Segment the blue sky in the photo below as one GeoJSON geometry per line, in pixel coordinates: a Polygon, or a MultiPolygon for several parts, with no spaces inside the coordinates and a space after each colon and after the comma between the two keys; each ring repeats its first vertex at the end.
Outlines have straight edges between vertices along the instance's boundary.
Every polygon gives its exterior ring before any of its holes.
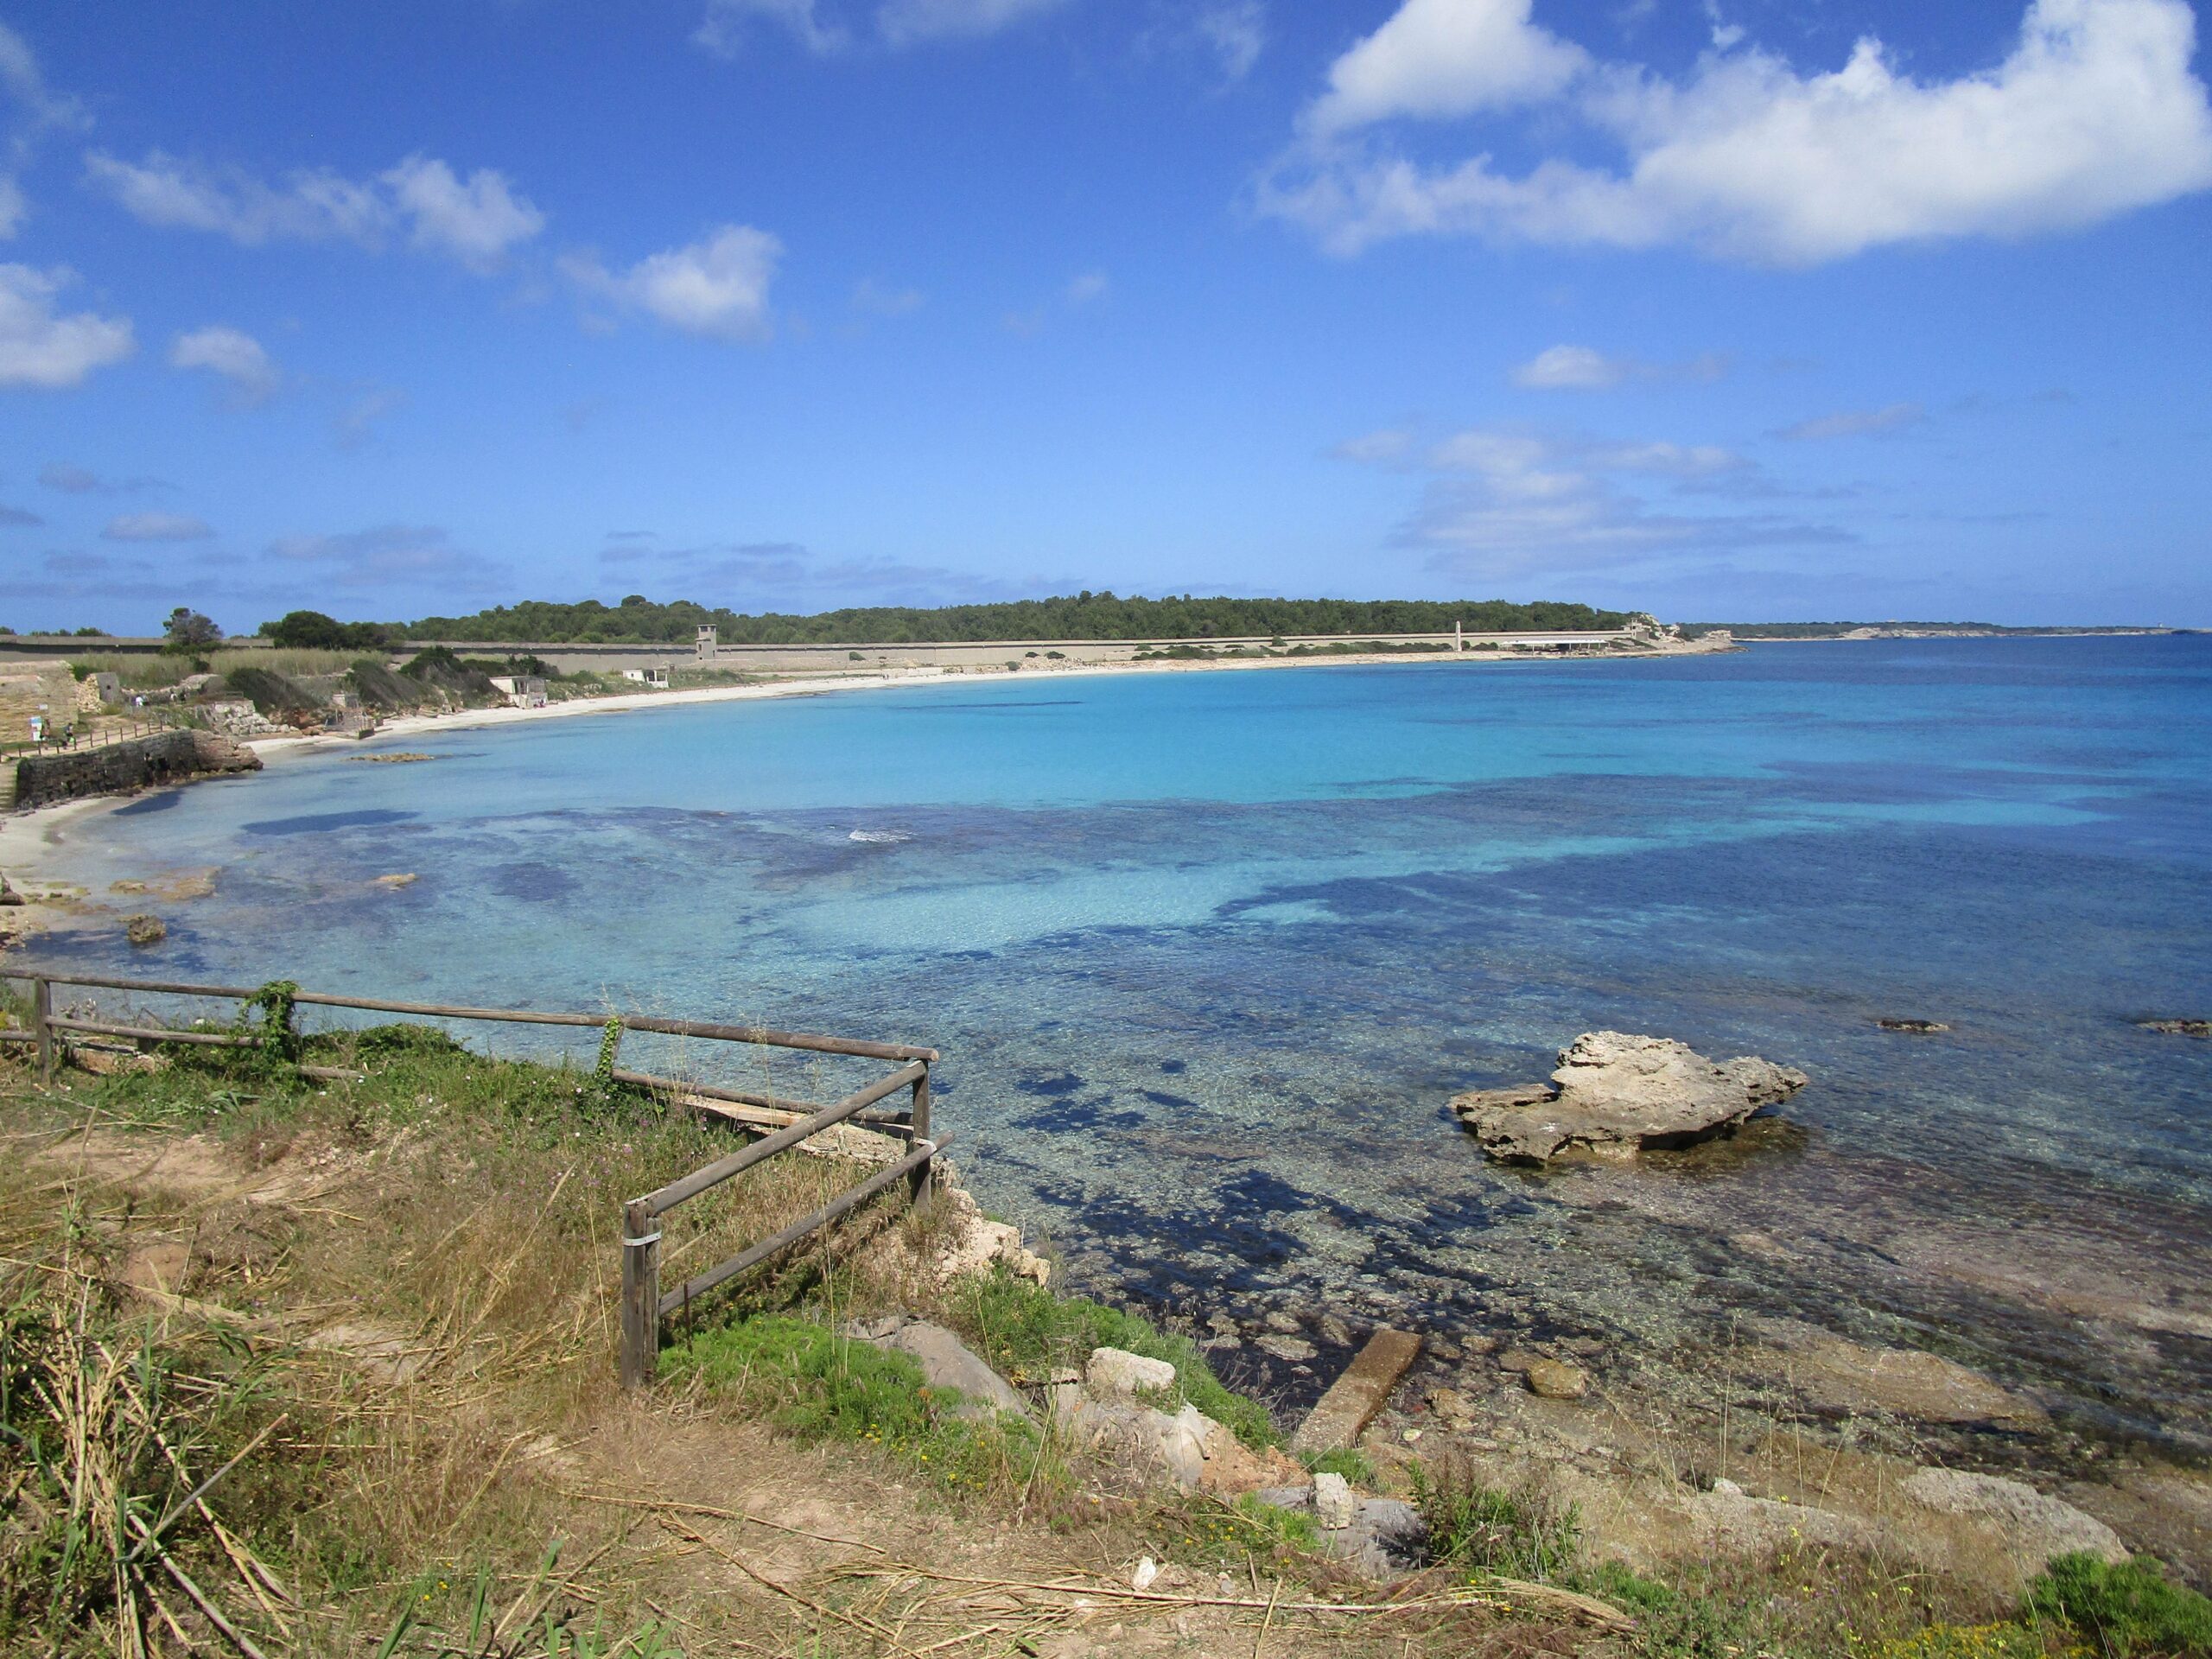
{"type": "Polygon", "coordinates": [[[1574,0],[443,0],[363,5],[0,3],[0,622],[143,631],[181,601],[240,630],[300,604],[350,617],[414,617],[524,597],[684,596],[748,610],[1008,597],[1075,589],[1583,599],[1691,620],[1907,616],[2212,625],[2212,140],[2199,16],[2185,1],[1574,0]]]}

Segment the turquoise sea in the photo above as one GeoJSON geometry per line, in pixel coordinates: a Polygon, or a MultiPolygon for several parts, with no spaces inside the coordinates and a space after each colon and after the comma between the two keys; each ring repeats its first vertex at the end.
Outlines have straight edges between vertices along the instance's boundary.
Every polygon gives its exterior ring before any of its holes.
{"type": "MultiPolygon", "coordinates": [[[[1195,1319],[1297,1319],[1321,1351],[1309,1363],[1240,1351],[1262,1381],[1295,1396],[1334,1371],[1327,1321],[1585,1338],[1618,1382],[1692,1375],[1746,1314],[1789,1314],[1861,1339],[1934,1347],[2038,1395],[2076,1443],[2212,1449],[2212,1043],[2145,1031],[2139,1019],[2212,1014],[2212,636],[1778,644],[1700,658],[995,678],[546,721],[407,739],[431,764],[373,766],[326,754],[137,802],[74,826],[56,870],[90,881],[213,866],[215,895],[162,908],[172,931],[157,958],[125,947],[111,921],[47,942],[44,959],[437,1000],[662,1012],[927,1042],[943,1049],[938,1111],[978,1197],[1059,1250],[1073,1283],[1195,1319]],[[1543,1076],[1558,1046],[1601,1027],[1675,1036],[1711,1054],[1761,1053],[1815,1078],[1777,1121],[1721,1150],[1535,1177],[1488,1166],[1444,1109],[1454,1090],[1543,1076]],[[1882,1016],[1943,1020],[1945,1036],[1887,1033],[1882,1016]]],[[[840,1084],[831,1065],[691,1053],[662,1059],[791,1092],[840,1084]]]]}

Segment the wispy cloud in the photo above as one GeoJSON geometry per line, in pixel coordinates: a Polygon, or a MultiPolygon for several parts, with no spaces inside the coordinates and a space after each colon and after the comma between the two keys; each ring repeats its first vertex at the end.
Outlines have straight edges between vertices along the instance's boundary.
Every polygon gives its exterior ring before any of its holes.
{"type": "Polygon", "coordinates": [[[445,529],[433,525],[391,524],[351,532],[296,536],[276,540],[267,552],[279,568],[314,570],[317,581],[353,589],[396,587],[426,588],[461,593],[492,592],[512,583],[512,569],[501,561],[487,559],[453,545],[445,529]]]}
{"type": "Polygon", "coordinates": [[[499,270],[509,251],[541,232],[546,218],[499,170],[480,168],[463,179],[444,161],[416,154],[370,180],[350,180],[328,168],[295,170],[273,184],[236,167],[215,168],[155,149],[137,163],[98,150],[85,156],[88,178],[143,223],[218,233],[247,247],[278,241],[347,241],[375,251],[402,230],[416,248],[450,257],[479,275],[499,270]]]}
{"type": "Polygon", "coordinates": [[[71,494],[119,495],[152,490],[165,490],[175,487],[163,480],[151,478],[108,479],[74,463],[50,461],[42,466],[38,475],[39,482],[48,488],[71,494]]]}
{"type": "Polygon", "coordinates": [[[1894,432],[1919,423],[1926,418],[1923,406],[1916,402],[1900,402],[1875,410],[1840,411],[1799,422],[1776,430],[1774,436],[1790,441],[1824,441],[1894,432]]]}
{"type": "Polygon", "coordinates": [[[0,504],[0,526],[13,528],[25,528],[42,525],[46,522],[41,516],[27,509],[0,504]]]}
{"type": "Polygon", "coordinates": [[[694,43],[719,56],[734,57],[741,50],[754,24],[764,23],[781,29],[810,52],[825,54],[841,50],[850,43],[850,32],[839,24],[823,22],[817,15],[817,0],[709,0],[708,10],[692,36],[694,43]]]}
{"type": "MultiPolygon", "coordinates": [[[[844,51],[857,43],[857,29],[836,16],[823,0],[709,0],[692,38],[695,44],[716,55],[733,58],[741,52],[757,29],[783,34],[810,53],[825,55],[844,51]]],[[[880,0],[873,15],[873,37],[884,47],[899,49],[944,40],[983,37],[1065,4],[1068,0],[880,0]]]]}
{"type": "Polygon", "coordinates": [[[0,386],[57,390],[77,386],[96,370],[124,360],[135,351],[135,335],[130,318],[102,316],[90,311],[64,314],[57,308],[56,296],[76,279],[65,266],[40,270],[23,264],[0,264],[0,386]]]}
{"type": "Polygon", "coordinates": [[[1067,0],[884,0],[875,15],[877,32],[888,45],[901,47],[944,39],[982,37],[1060,8],[1067,0]]]}
{"type": "Polygon", "coordinates": [[[694,244],[655,253],[621,271],[609,270],[594,252],[572,255],[563,262],[563,270],[584,293],[612,302],[620,308],[641,311],[671,327],[697,336],[732,341],[760,340],[772,330],[768,293],[784,245],[775,235],[750,226],[725,224],[694,244]]]}
{"type": "Polygon", "coordinates": [[[391,387],[365,386],[353,393],[332,419],[332,435],[340,448],[350,450],[362,448],[376,436],[378,423],[405,406],[408,399],[405,391],[391,387]]]}
{"type": "Polygon", "coordinates": [[[1382,238],[1458,233],[1498,242],[1639,248],[1682,245],[1722,258],[1810,266],[1891,243],[1973,236],[2009,238],[2067,231],[2212,187],[2212,105],[2191,68],[2196,19],[2188,0],[2031,0],[2010,54],[1989,69],[1929,83],[1897,73],[1879,41],[1862,37],[1842,67],[1808,76],[1726,30],[1686,78],[1675,81],[1641,66],[1607,64],[1531,20],[1529,0],[1406,0],[1387,22],[1338,59],[1301,118],[1300,137],[1259,186],[1262,209],[1309,227],[1331,251],[1348,255],[1382,238]],[[1376,134],[1385,124],[1497,115],[1522,108],[1541,111],[1535,138],[1548,153],[1524,173],[1501,171],[1488,148],[1462,162],[1433,165],[1376,134]],[[1574,116],[1620,152],[1618,168],[1590,167],[1553,134],[1574,116]]]}
{"type": "Polygon", "coordinates": [[[851,301],[854,308],[868,315],[888,318],[906,315],[920,309],[925,302],[925,296],[917,289],[887,284],[869,276],[855,284],[851,301]]]}
{"type": "Polygon", "coordinates": [[[207,370],[230,382],[237,398],[246,404],[258,404],[275,394],[282,383],[282,376],[265,350],[252,336],[228,326],[212,325],[177,336],[168,356],[171,366],[182,370],[207,370]]]}
{"type": "Polygon", "coordinates": [[[1541,571],[1586,570],[1621,565],[1689,550],[1823,544],[1854,539],[1840,528],[1767,513],[1690,512],[1664,500],[1722,480],[1758,477],[1755,464],[1726,448],[1653,440],[1614,440],[1486,425],[1466,429],[1417,448],[1410,435],[1395,429],[1344,445],[1345,456],[1425,476],[1421,499],[1395,534],[1398,544],[1427,551],[1430,568],[1463,576],[1505,577],[1541,571]]]}
{"type": "Polygon", "coordinates": [[[196,516],[162,512],[144,512],[119,515],[110,519],[99,533],[104,540],[130,543],[169,543],[203,540],[212,537],[215,532],[207,522],[196,516]]]}
{"type": "Polygon", "coordinates": [[[91,118],[79,100],[54,90],[47,82],[34,50],[21,35],[0,22],[0,92],[3,92],[10,114],[4,143],[0,143],[0,240],[15,236],[29,209],[18,177],[33,156],[41,139],[50,131],[79,130],[91,124],[91,118]]]}

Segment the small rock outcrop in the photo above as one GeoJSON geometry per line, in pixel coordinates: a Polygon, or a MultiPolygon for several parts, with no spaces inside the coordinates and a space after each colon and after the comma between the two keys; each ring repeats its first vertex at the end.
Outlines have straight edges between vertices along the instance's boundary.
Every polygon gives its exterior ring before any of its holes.
{"type": "Polygon", "coordinates": [[[1914,1502],[1940,1513],[1972,1517],[1997,1525],[2011,1547],[2034,1566],[2061,1554],[2086,1550],[2115,1564],[2128,1558],[2128,1552],[2110,1527],[2078,1509],[2013,1479],[1959,1471],[1931,1468],[1920,1470],[1903,1482],[1901,1491],[1914,1502]]]}
{"type": "Polygon", "coordinates": [[[2212,1038],[2212,1019],[2186,1018],[2158,1018],[2144,1020],[2137,1022],[2143,1029],[2164,1034],[2183,1035],[2196,1038],[2212,1038]]]}
{"type": "Polygon", "coordinates": [[[1589,1394],[1590,1377],[1581,1368],[1567,1363],[1551,1359],[1538,1359],[1529,1364],[1522,1375],[1528,1390],[1541,1398],[1558,1400],[1579,1400],[1589,1394]]]}
{"type": "Polygon", "coordinates": [[[878,1347],[906,1354],[918,1363],[926,1383],[932,1388],[957,1390],[963,1398],[956,1414],[988,1417],[996,1411],[1034,1418],[1021,1395],[962,1343],[954,1332],[941,1325],[898,1314],[849,1326],[847,1335],[878,1347]]]}
{"type": "Polygon", "coordinates": [[[1919,1018],[1883,1017],[1875,1021],[1879,1029],[1890,1032],[1910,1034],[1937,1034],[1949,1032],[1952,1028],[1948,1023],[1919,1018]]]}
{"type": "Polygon", "coordinates": [[[167,925],[158,917],[149,914],[138,914],[127,917],[124,921],[125,934],[129,943],[135,947],[149,947],[162,942],[167,938],[167,925]]]}
{"type": "Polygon", "coordinates": [[[1715,1063],[1673,1039],[1610,1032],[1586,1033],[1560,1053],[1552,1084],[1472,1091],[1453,1097],[1449,1106],[1494,1160],[1540,1165],[1570,1149],[1604,1157],[1631,1157],[1640,1151],[1684,1147],[1732,1133],[1752,1115],[1788,1099],[1809,1081],[1804,1073],[1749,1056],[1715,1063]]]}

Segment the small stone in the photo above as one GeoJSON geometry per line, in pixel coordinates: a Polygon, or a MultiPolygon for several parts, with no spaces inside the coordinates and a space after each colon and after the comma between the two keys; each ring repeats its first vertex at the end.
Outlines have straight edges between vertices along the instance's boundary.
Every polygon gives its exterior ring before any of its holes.
{"type": "Polygon", "coordinates": [[[1499,1370],[1509,1372],[1526,1372],[1534,1365],[1541,1362],[1541,1357],[1520,1347],[1508,1348],[1498,1358],[1497,1363],[1499,1370]]]}
{"type": "Polygon", "coordinates": [[[1472,1408],[1466,1396],[1457,1389],[1440,1387],[1428,1392],[1427,1401],[1432,1412],[1448,1427],[1457,1428],[1465,1427],[1474,1420],[1472,1408]]]}
{"type": "Polygon", "coordinates": [[[1314,1498],[1316,1516],[1319,1526],[1325,1530],[1340,1530],[1351,1525],[1358,1516],[1359,1501],[1352,1495],[1346,1479],[1340,1474],[1325,1472],[1315,1475],[1314,1498]]]}
{"type": "Polygon", "coordinates": [[[1422,1438],[1422,1431],[1418,1428],[1408,1427],[1402,1432],[1402,1440],[1409,1445],[1418,1442],[1422,1438]]]}
{"type": "Polygon", "coordinates": [[[1141,1559],[1132,1575],[1132,1588],[1138,1592],[1147,1591],[1159,1577],[1160,1570],[1154,1560],[1148,1555],[1141,1559]]]}
{"type": "Polygon", "coordinates": [[[1287,1363],[1312,1360],[1319,1351],[1313,1344],[1301,1338],[1269,1333],[1256,1338],[1255,1345],[1274,1357],[1287,1363]]]}
{"type": "Polygon", "coordinates": [[[126,917],[124,925],[127,941],[135,947],[146,947],[158,944],[165,939],[167,932],[166,924],[160,918],[148,913],[126,917]]]}
{"type": "Polygon", "coordinates": [[[414,884],[419,878],[417,873],[396,873],[380,875],[373,879],[373,885],[390,889],[397,889],[414,884]]]}
{"type": "Polygon", "coordinates": [[[1287,1334],[1296,1334],[1301,1328],[1300,1322],[1295,1317],[1281,1311],[1270,1312],[1266,1317],[1264,1323],[1268,1330],[1287,1334]]]}
{"type": "Polygon", "coordinates": [[[1578,1400],[1587,1395],[1590,1386],[1589,1376],[1579,1367],[1556,1360],[1539,1360],[1527,1368],[1523,1379],[1529,1391],[1543,1398],[1563,1400],[1578,1400]]]}
{"type": "Polygon", "coordinates": [[[1713,1482],[1711,1490],[1715,1496],[1732,1497],[1739,1497],[1745,1496],[1745,1491],[1738,1483],[1725,1478],[1717,1478],[1713,1482]]]}
{"type": "Polygon", "coordinates": [[[1174,1388],[1177,1374],[1173,1364],[1108,1346],[1093,1350],[1085,1372],[1090,1388],[1103,1392],[1135,1394],[1141,1390],[1164,1390],[1174,1388]]]}

